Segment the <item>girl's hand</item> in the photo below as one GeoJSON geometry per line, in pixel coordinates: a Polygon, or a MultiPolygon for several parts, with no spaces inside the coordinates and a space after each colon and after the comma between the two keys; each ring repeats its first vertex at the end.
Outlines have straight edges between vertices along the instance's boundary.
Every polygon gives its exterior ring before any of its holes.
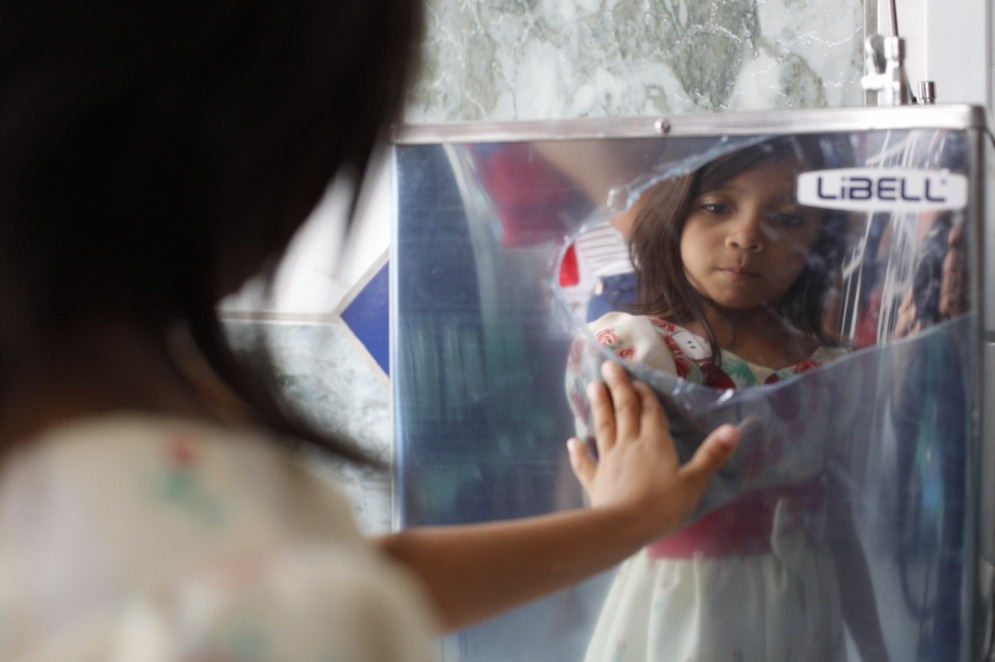
{"type": "Polygon", "coordinates": [[[965,275],[965,260],[963,243],[963,224],[954,224],[950,231],[948,239],[949,248],[942,265],[942,275],[940,295],[938,309],[941,314],[951,318],[956,317],[964,313],[967,307],[966,294],[964,285],[965,275]]]}
{"type": "Polygon", "coordinates": [[[572,468],[591,497],[594,508],[576,508],[540,516],[469,525],[407,529],[376,539],[381,550],[420,577],[446,629],[460,628],[568,586],[611,568],[654,540],[676,529],[694,510],[711,476],[728,459],[740,436],[734,426],[722,426],[712,433],[689,462],[680,466],[661,406],[646,385],[631,384],[619,365],[609,362],[601,369],[607,384],[595,384],[590,393],[600,461],[596,465],[577,438],[569,441],[572,468]]]}
{"type": "Polygon", "coordinates": [[[901,304],[892,337],[898,339],[917,333],[922,329],[922,323],[917,318],[917,313],[914,301],[914,292],[910,289],[901,304]]]}
{"type": "Polygon", "coordinates": [[[573,437],[568,443],[571,466],[595,508],[619,508],[637,518],[641,525],[647,528],[648,541],[664,535],[678,527],[694,512],[712,476],[730,457],[739,439],[739,432],[734,425],[722,425],[710,434],[687,463],[681,466],[667,426],[666,416],[652,389],[640,382],[630,382],[623,369],[616,363],[608,361],[601,366],[605,383],[592,383],[588,389],[596,437],[598,461],[594,461],[581,441],[573,437]]]}
{"type": "MultiPolygon", "coordinates": [[[[965,284],[965,259],[963,243],[963,224],[956,224],[951,227],[948,237],[948,249],[942,263],[940,288],[937,312],[943,317],[954,318],[964,313],[967,308],[965,284]]],[[[917,333],[923,329],[923,323],[918,318],[918,313],[914,301],[914,293],[911,289],[902,301],[892,337],[901,338],[917,333]]]]}

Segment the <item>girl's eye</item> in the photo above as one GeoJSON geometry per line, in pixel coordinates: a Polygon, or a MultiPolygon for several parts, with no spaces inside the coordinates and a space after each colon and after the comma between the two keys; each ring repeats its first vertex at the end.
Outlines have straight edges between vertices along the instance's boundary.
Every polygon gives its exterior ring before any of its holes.
{"type": "Polygon", "coordinates": [[[729,212],[729,207],[723,203],[715,202],[705,202],[700,205],[700,208],[705,212],[709,214],[721,214],[729,212]]]}
{"type": "Polygon", "coordinates": [[[797,215],[786,213],[778,213],[773,215],[774,220],[780,225],[788,227],[793,227],[801,225],[805,223],[805,219],[802,217],[797,215]]]}

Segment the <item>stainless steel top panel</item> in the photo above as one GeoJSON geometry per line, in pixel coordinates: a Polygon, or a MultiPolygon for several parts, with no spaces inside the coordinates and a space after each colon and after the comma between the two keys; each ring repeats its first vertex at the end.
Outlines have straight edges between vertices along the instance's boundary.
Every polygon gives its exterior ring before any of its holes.
{"type": "Polygon", "coordinates": [[[658,117],[596,118],[563,120],[413,124],[396,126],[392,141],[398,144],[470,143],[653,137],[815,133],[888,129],[894,130],[928,128],[960,130],[984,129],[986,125],[986,111],[982,106],[959,105],[939,105],[783,110],[674,115],[658,117]]]}

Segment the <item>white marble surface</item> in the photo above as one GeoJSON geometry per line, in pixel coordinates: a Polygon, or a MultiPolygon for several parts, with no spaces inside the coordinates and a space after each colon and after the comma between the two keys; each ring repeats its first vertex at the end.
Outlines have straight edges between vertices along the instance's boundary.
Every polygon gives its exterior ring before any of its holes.
{"type": "MultiPolygon", "coordinates": [[[[246,342],[248,326],[261,330],[264,340],[271,349],[277,374],[282,386],[303,413],[321,427],[340,433],[355,441],[368,452],[386,464],[390,462],[392,438],[390,396],[386,381],[371,359],[360,350],[356,341],[342,323],[247,322],[231,321],[225,323],[237,343],[246,342]]],[[[313,466],[346,493],[361,528],[371,534],[389,531],[391,524],[391,493],[389,472],[357,468],[347,463],[316,455],[312,459],[313,466]]]]}
{"type": "Polygon", "coordinates": [[[861,105],[862,44],[864,32],[864,6],[861,0],[494,0],[428,0],[426,37],[422,69],[411,94],[406,119],[412,123],[452,121],[554,119],[756,109],[861,105]]]}

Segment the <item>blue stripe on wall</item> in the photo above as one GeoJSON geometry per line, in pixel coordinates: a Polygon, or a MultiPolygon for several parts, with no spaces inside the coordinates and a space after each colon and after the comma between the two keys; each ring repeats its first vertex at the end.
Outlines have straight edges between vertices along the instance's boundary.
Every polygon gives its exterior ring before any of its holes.
{"type": "Polygon", "coordinates": [[[341,317],[353,333],[357,337],[384,372],[389,376],[389,260],[385,262],[342,312],[341,317]]]}

